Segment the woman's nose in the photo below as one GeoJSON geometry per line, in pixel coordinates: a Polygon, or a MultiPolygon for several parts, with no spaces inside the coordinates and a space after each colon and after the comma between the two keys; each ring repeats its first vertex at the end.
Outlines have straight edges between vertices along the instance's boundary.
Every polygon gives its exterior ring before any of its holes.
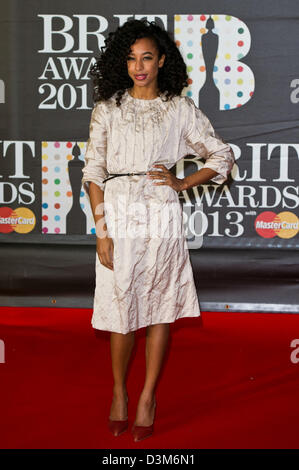
{"type": "Polygon", "coordinates": [[[135,65],[136,71],[141,71],[143,68],[143,63],[144,62],[140,61],[137,60],[135,65]]]}

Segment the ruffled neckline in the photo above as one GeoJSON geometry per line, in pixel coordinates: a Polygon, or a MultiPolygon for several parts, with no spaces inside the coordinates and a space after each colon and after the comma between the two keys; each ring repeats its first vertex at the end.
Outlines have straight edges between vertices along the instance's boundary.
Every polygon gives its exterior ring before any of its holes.
{"type": "Polygon", "coordinates": [[[153,99],[146,99],[136,98],[132,96],[131,95],[128,90],[129,89],[126,89],[125,94],[128,100],[136,103],[145,104],[152,104],[161,101],[161,99],[163,95],[163,93],[162,93],[157,97],[153,99]]]}
{"type": "Polygon", "coordinates": [[[135,132],[143,131],[145,123],[149,119],[154,123],[159,126],[162,124],[164,116],[168,109],[170,103],[164,103],[162,99],[163,93],[162,93],[157,97],[153,99],[148,100],[136,98],[132,97],[128,91],[127,88],[122,96],[121,107],[122,122],[126,125],[128,123],[135,122],[135,132]]]}

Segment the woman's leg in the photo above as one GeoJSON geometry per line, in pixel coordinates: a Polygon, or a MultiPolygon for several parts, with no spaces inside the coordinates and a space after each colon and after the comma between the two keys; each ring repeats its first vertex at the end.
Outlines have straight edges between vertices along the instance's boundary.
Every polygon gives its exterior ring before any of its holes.
{"type": "Polygon", "coordinates": [[[169,332],[169,323],[151,325],[147,327],[146,346],[146,374],[144,386],[140,396],[137,408],[135,422],[136,425],[147,426],[152,424],[154,417],[155,389],[160,370],[162,365],[168,342],[169,332]]]}
{"type": "Polygon", "coordinates": [[[113,392],[113,398],[110,413],[111,420],[121,420],[127,418],[127,400],[126,379],[127,367],[134,344],[135,340],[135,332],[133,331],[126,334],[117,333],[111,332],[110,340],[111,354],[112,369],[114,381],[113,392]]]}

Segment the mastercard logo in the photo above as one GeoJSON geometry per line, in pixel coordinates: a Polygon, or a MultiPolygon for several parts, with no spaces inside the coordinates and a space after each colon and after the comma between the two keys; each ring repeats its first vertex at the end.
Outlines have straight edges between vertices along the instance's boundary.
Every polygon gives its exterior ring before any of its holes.
{"type": "Polygon", "coordinates": [[[36,218],[34,213],[30,209],[22,207],[13,210],[12,208],[8,207],[0,207],[0,233],[9,233],[13,231],[18,233],[25,234],[31,232],[34,228],[36,224],[36,218]]]}
{"type": "Polygon", "coordinates": [[[294,214],[290,212],[281,212],[277,214],[271,211],[265,211],[257,216],[255,220],[255,229],[258,234],[264,238],[272,238],[277,235],[281,238],[288,239],[293,237],[297,235],[299,230],[299,221],[298,217],[294,214]]]}

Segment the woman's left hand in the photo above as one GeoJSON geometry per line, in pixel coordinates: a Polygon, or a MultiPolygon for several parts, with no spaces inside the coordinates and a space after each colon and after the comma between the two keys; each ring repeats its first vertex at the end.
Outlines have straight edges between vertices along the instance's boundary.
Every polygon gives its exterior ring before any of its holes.
{"type": "Polygon", "coordinates": [[[183,190],[183,179],[176,178],[163,164],[155,164],[154,167],[159,167],[163,170],[161,171],[157,171],[151,170],[147,172],[148,178],[155,179],[164,180],[160,182],[158,182],[153,181],[154,186],[155,185],[167,185],[169,186],[178,192],[183,190]]]}

